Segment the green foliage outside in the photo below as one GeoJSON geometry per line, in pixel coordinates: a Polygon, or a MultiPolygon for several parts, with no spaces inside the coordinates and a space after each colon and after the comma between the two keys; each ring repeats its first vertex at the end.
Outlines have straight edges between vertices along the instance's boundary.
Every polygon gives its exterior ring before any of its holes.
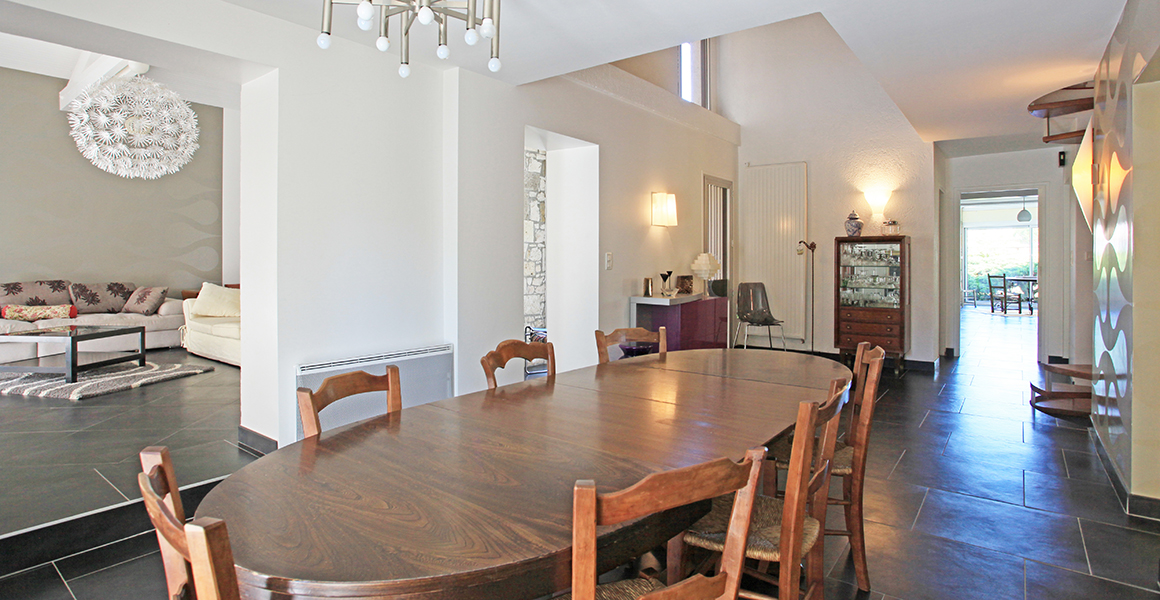
{"type": "MultiPolygon", "coordinates": [[[[987,274],[997,275],[1005,274],[1009,277],[1020,275],[1038,275],[1038,262],[1037,249],[1038,241],[1037,230],[1025,228],[980,228],[966,230],[966,253],[967,289],[974,289],[978,301],[989,301],[990,295],[987,274]]],[[[1024,296],[1029,295],[1031,290],[1024,289],[1024,296]]]]}

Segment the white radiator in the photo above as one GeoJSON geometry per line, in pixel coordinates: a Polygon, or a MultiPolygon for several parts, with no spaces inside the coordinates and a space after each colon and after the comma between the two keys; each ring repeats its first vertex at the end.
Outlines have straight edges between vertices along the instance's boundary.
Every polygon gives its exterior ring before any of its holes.
{"type": "MultiPolygon", "coordinates": [[[[302,365],[297,368],[296,385],[316,390],[327,377],[344,373],[361,370],[374,375],[383,375],[387,365],[396,365],[399,369],[402,401],[405,408],[453,397],[453,348],[450,344],[302,365]]],[[[386,392],[378,392],[354,396],[329,406],[319,414],[323,431],[339,426],[382,414],[386,409],[386,392]]],[[[303,437],[300,419],[297,430],[298,440],[303,437]]]]}
{"type": "MultiPolygon", "coordinates": [[[[807,239],[807,193],[806,162],[791,163],[746,167],[742,169],[739,185],[737,249],[739,272],[736,282],[763,282],[767,290],[773,315],[785,322],[785,337],[805,340],[807,317],[807,255],[797,255],[797,241],[807,239]]],[[[750,337],[765,334],[765,328],[754,328],[750,337]]]]}

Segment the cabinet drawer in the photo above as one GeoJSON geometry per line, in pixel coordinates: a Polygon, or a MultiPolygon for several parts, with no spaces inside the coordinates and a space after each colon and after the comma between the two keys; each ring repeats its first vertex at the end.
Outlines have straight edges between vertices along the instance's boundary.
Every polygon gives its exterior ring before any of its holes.
{"type": "Polygon", "coordinates": [[[889,352],[902,352],[902,343],[900,338],[894,337],[887,337],[869,336],[861,334],[840,334],[838,347],[851,349],[857,347],[857,344],[863,341],[869,342],[872,346],[880,346],[885,350],[889,352]]]}
{"type": "Polygon", "coordinates": [[[852,321],[842,321],[839,325],[839,331],[844,334],[850,333],[871,335],[887,337],[895,337],[899,336],[902,326],[898,323],[872,323],[852,321]]]}
{"type": "Polygon", "coordinates": [[[902,310],[898,309],[866,308],[840,308],[838,312],[839,321],[853,321],[875,323],[902,323],[902,310]]]}

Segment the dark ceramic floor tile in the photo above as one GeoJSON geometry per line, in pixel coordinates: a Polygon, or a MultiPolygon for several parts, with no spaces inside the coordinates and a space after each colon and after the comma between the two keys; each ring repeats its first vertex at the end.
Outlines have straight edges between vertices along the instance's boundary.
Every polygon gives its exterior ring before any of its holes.
{"type": "Polygon", "coordinates": [[[1160,522],[1131,516],[1124,512],[1115,494],[1114,489],[1109,483],[1100,484],[1074,479],[1061,478],[1033,473],[1025,473],[1025,506],[1156,534],[1160,534],[1160,522]]]}
{"type": "Polygon", "coordinates": [[[193,387],[180,389],[160,397],[149,404],[151,406],[206,404],[224,405],[237,404],[240,398],[240,388],[224,386],[222,387],[193,387]]]}
{"type": "Polygon", "coordinates": [[[128,409],[117,415],[92,425],[86,431],[123,430],[163,430],[176,431],[192,425],[205,419],[221,409],[218,405],[194,405],[158,406],[150,404],[145,406],[128,409]]]}
{"type": "Polygon", "coordinates": [[[1067,472],[1062,452],[1057,449],[1015,442],[1010,442],[956,433],[951,435],[943,455],[998,465],[1065,477],[1067,472]]]}
{"type": "Polygon", "coordinates": [[[978,437],[995,439],[1014,442],[1022,441],[1023,436],[1022,422],[1006,419],[956,413],[947,413],[931,410],[922,423],[921,428],[926,430],[950,435],[956,433],[978,437]]]}
{"type": "Polygon", "coordinates": [[[0,535],[21,530],[123,502],[125,498],[90,466],[49,466],[0,469],[0,535]]]}
{"type": "Polygon", "coordinates": [[[825,600],[881,600],[882,594],[872,590],[868,592],[859,591],[855,584],[848,583],[832,578],[826,578],[824,596],[825,600]]]}
{"type": "Polygon", "coordinates": [[[1023,496],[1023,473],[1020,469],[998,466],[984,468],[976,461],[937,455],[925,455],[915,452],[906,452],[889,477],[889,481],[905,482],[910,484],[991,499],[1022,506],[1023,496]]]}
{"type": "Polygon", "coordinates": [[[1062,450],[1067,468],[1068,477],[1103,484],[1110,484],[1110,479],[1097,454],[1064,449],[1062,450]]]}
{"type": "Polygon", "coordinates": [[[963,366],[959,365],[954,370],[955,373],[964,374],[971,374],[975,376],[975,380],[982,378],[1015,382],[1026,381],[1027,377],[1023,370],[1004,368],[994,368],[978,366],[963,366]]]}
{"type": "Polygon", "coordinates": [[[151,531],[79,554],[55,561],[60,573],[65,579],[70,580],[85,575],[137,558],[158,552],[158,541],[155,533],[151,531]]]}
{"type": "Polygon", "coordinates": [[[1090,453],[1096,453],[1095,441],[1089,429],[1070,428],[1029,423],[1024,423],[1023,428],[1023,441],[1029,444],[1047,446],[1090,453]]]}
{"type": "Polygon", "coordinates": [[[1085,574],[1057,568],[1031,561],[1026,561],[1026,600],[1090,600],[1099,598],[1122,600],[1160,600],[1160,593],[1153,590],[1145,590],[1101,579],[1085,574]]]}
{"type": "Polygon", "coordinates": [[[28,407],[4,409],[4,420],[0,422],[0,432],[11,433],[34,432],[73,432],[81,430],[126,412],[129,408],[108,406],[102,407],[74,406],[57,408],[36,408],[28,407]]]}
{"type": "Polygon", "coordinates": [[[915,525],[915,530],[965,543],[1040,561],[1069,569],[1087,571],[1087,560],[1077,518],[1032,510],[1019,506],[935,490],[928,494],[915,525]]]}
{"type": "MultiPolygon", "coordinates": [[[[1014,556],[913,531],[908,531],[874,523],[867,523],[867,553],[871,587],[873,591],[897,598],[932,600],[1021,600],[1023,596],[1023,560],[1014,556]],[[985,574],[986,585],[981,585],[981,574],[985,574]]],[[[829,576],[851,584],[857,583],[851,561],[840,561],[829,576]]]]}
{"type": "MultiPolygon", "coordinates": [[[[912,526],[927,493],[927,488],[895,481],[891,482],[875,478],[866,478],[864,492],[864,520],[906,529],[912,526]]],[[[833,523],[838,526],[844,520],[840,518],[833,523]]]]}
{"type": "Polygon", "coordinates": [[[907,449],[923,449],[937,454],[942,452],[949,438],[948,434],[922,429],[916,425],[905,425],[876,419],[871,426],[870,443],[870,448],[874,449],[884,447],[907,449]]]}
{"type": "Polygon", "coordinates": [[[159,552],[138,558],[74,579],[69,580],[68,584],[77,600],[139,600],[145,598],[166,598],[167,592],[163,565],[159,552]]]}
{"type": "Polygon", "coordinates": [[[74,600],[68,588],[52,565],[46,565],[23,573],[0,579],[0,600],[74,600]]]}
{"type": "Polygon", "coordinates": [[[1152,534],[1081,519],[1081,525],[1094,576],[1150,589],[1157,585],[1158,564],[1160,564],[1160,536],[1152,534]]]}
{"type": "Polygon", "coordinates": [[[231,429],[235,430],[235,439],[237,427],[240,425],[240,406],[233,402],[232,404],[223,406],[219,405],[216,410],[202,419],[190,425],[187,429],[231,429]]]}
{"type": "MultiPolygon", "coordinates": [[[[254,456],[223,440],[218,439],[198,445],[171,450],[171,457],[177,473],[179,487],[226,476],[255,460],[254,456]]],[[[140,465],[135,459],[113,465],[103,465],[96,468],[113,486],[130,499],[141,498],[136,476],[140,471],[140,465]]]]}
{"type": "Polygon", "coordinates": [[[965,414],[1006,419],[1031,423],[1038,423],[1048,425],[1058,425],[1057,419],[1041,412],[1024,403],[998,403],[975,399],[968,399],[963,403],[961,412],[965,414]]]}
{"type": "Polygon", "coordinates": [[[52,444],[42,444],[28,448],[11,458],[13,463],[20,466],[83,464],[94,465],[121,462],[136,456],[144,448],[172,434],[174,430],[164,429],[150,429],[151,430],[96,431],[86,430],[69,434],[59,438],[52,444]]]}

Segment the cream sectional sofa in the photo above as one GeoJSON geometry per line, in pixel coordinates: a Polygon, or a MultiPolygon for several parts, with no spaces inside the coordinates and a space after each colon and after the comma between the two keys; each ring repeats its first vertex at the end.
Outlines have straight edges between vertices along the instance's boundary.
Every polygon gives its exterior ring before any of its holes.
{"type": "Polygon", "coordinates": [[[241,334],[240,293],[235,289],[228,289],[206,283],[202,288],[197,298],[187,299],[182,304],[185,324],[182,330],[181,344],[188,352],[240,367],[241,357],[241,334]]]}
{"type": "MultiPolygon", "coordinates": [[[[124,312],[78,314],[76,318],[42,319],[34,322],[0,319],[0,334],[72,325],[101,326],[144,326],[146,330],[146,349],[180,347],[180,329],[185,321],[180,300],[170,298],[165,300],[153,315],[124,312]]],[[[64,349],[61,343],[0,343],[0,363],[62,353],[64,349]]],[[[137,349],[137,338],[133,336],[119,336],[110,338],[82,342],[78,349],[88,351],[120,351],[137,349]]],[[[0,305],[32,303],[29,299],[15,294],[5,294],[11,284],[0,284],[0,305]]],[[[72,304],[67,292],[56,291],[52,296],[37,299],[49,304],[72,304]]],[[[44,282],[24,282],[28,284],[39,284],[44,282]]],[[[55,284],[61,280],[52,280],[55,284]]]]}

